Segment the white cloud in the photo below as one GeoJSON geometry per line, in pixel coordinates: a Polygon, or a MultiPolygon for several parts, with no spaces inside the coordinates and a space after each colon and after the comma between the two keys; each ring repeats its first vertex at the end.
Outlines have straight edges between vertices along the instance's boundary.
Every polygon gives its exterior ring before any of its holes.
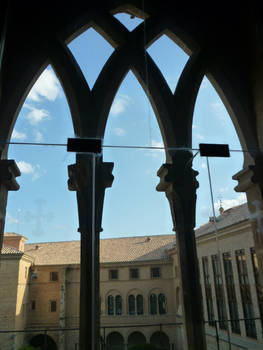
{"type": "Polygon", "coordinates": [[[204,163],[202,163],[201,166],[202,169],[206,169],[207,167],[208,166],[204,163]]]}
{"type": "Polygon", "coordinates": [[[32,176],[32,180],[34,181],[38,179],[45,171],[41,171],[40,166],[39,164],[33,165],[27,162],[23,161],[19,161],[17,164],[22,174],[31,174],[32,176]]]}
{"type": "Polygon", "coordinates": [[[29,93],[28,98],[29,99],[37,102],[41,101],[42,97],[50,101],[55,101],[57,97],[61,96],[61,91],[60,87],[59,82],[53,71],[49,69],[46,69],[40,76],[34,85],[29,93]]]}
{"type": "Polygon", "coordinates": [[[35,141],[37,142],[41,142],[43,140],[43,136],[41,132],[37,131],[35,131],[35,141]]]}
{"type": "Polygon", "coordinates": [[[120,114],[123,113],[130,104],[131,102],[131,98],[127,95],[122,95],[118,97],[114,100],[114,101],[110,111],[110,114],[115,115],[115,116],[120,114]]]}
{"type": "Polygon", "coordinates": [[[229,187],[225,186],[227,187],[221,187],[219,190],[221,193],[226,192],[229,190],[229,187]]]}
{"type": "Polygon", "coordinates": [[[114,128],[113,131],[115,135],[119,136],[123,136],[127,133],[126,132],[124,129],[120,128],[114,128]]]}
{"type": "Polygon", "coordinates": [[[164,145],[162,141],[151,140],[151,147],[155,147],[157,149],[149,149],[145,154],[145,155],[150,156],[154,158],[156,158],[163,154],[164,152],[164,145]]]}
{"type": "Polygon", "coordinates": [[[17,140],[24,141],[27,137],[28,136],[24,133],[19,132],[15,129],[14,129],[12,134],[11,139],[15,139],[17,140]]]}
{"type": "Polygon", "coordinates": [[[27,104],[24,104],[24,107],[30,110],[30,111],[26,116],[25,118],[29,121],[31,125],[36,125],[45,120],[50,119],[50,116],[48,111],[44,109],[39,109],[27,104]]]}
{"type": "Polygon", "coordinates": [[[221,204],[222,206],[224,209],[225,210],[235,206],[237,206],[246,202],[247,200],[245,193],[241,193],[235,198],[237,199],[231,199],[221,200],[221,203],[218,200],[215,204],[214,202],[215,210],[218,210],[221,204]]]}
{"type": "Polygon", "coordinates": [[[22,173],[27,174],[34,173],[34,168],[31,164],[24,161],[21,161],[17,162],[17,164],[21,172],[22,173]]]}
{"type": "Polygon", "coordinates": [[[204,136],[198,133],[194,135],[198,140],[203,140],[204,138],[204,136]]]}
{"type": "Polygon", "coordinates": [[[6,214],[7,223],[8,222],[10,224],[18,224],[19,222],[19,220],[18,219],[13,217],[8,211],[6,214]]]}
{"type": "MultiPolygon", "coordinates": [[[[222,205],[223,209],[226,210],[233,207],[240,205],[246,202],[247,201],[245,193],[241,193],[234,199],[229,199],[218,201],[214,203],[215,213],[216,216],[220,215],[219,210],[220,205],[222,205]]],[[[209,206],[203,205],[200,210],[202,217],[208,218],[213,215],[211,206],[209,206]]]]}
{"type": "Polygon", "coordinates": [[[223,125],[225,125],[228,115],[225,108],[224,103],[223,105],[222,101],[218,101],[211,103],[210,106],[218,119],[221,120],[223,125]]]}
{"type": "Polygon", "coordinates": [[[196,129],[196,125],[194,124],[192,124],[192,129],[196,129]]]}

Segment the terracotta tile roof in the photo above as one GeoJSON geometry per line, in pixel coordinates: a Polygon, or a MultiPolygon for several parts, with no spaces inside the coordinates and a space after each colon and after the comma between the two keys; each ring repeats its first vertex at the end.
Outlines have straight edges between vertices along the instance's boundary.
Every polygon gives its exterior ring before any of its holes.
{"type": "MultiPolygon", "coordinates": [[[[249,213],[247,205],[247,203],[245,203],[238,206],[233,207],[224,211],[223,214],[222,214],[217,217],[216,216],[216,221],[217,229],[219,230],[245,220],[249,220],[249,213]]],[[[196,229],[195,232],[196,232],[196,236],[199,236],[213,232],[214,232],[214,226],[213,222],[209,222],[196,229]]]]}
{"type": "Polygon", "coordinates": [[[9,246],[5,244],[3,244],[1,252],[1,254],[5,255],[8,254],[17,254],[15,255],[19,254],[23,255],[24,253],[21,251],[13,247],[9,246]]]}
{"type": "MultiPolygon", "coordinates": [[[[121,262],[139,262],[162,259],[170,259],[170,258],[166,251],[174,246],[175,237],[173,233],[172,235],[158,235],[154,236],[132,237],[122,238],[102,239],[100,242],[100,263],[121,262]]],[[[80,264],[80,241],[70,241],[68,242],[33,243],[25,245],[25,252],[26,254],[35,258],[35,264],[38,265],[75,264],[80,264]]]]}

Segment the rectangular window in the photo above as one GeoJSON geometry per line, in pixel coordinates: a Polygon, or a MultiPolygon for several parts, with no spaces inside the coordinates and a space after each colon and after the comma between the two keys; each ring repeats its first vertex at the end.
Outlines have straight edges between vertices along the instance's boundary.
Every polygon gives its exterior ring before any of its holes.
{"type": "Polygon", "coordinates": [[[115,270],[109,270],[109,279],[112,280],[117,280],[118,278],[118,270],[114,269],[115,270]]]}
{"type": "Polygon", "coordinates": [[[263,330],[263,288],[259,280],[259,272],[258,259],[254,248],[251,248],[251,254],[255,280],[257,295],[258,302],[262,328],[263,330]]]}
{"type": "Polygon", "coordinates": [[[161,274],[160,271],[160,267],[154,267],[152,268],[151,269],[151,278],[160,278],[161,274]]]}
{"type": "Polygon", "coordinates": [[[202,257],[203,270],[204,278],[204,284],[206,296],[207,311],[208,317],[208,324],[211,326],[215,326],[215,324],[214,319],[215,321],[214,312],[213,303],[211,286],[209,270],[209,266],[208,259],[207,257],[202,257]]]}
{"type": "Polygon", "coordinates": [[[50,301],[50,312],[56,312],[57,310],[57,302],[53,300],[54,301],[50,301]]]}
{"type": "Polygon", "coordinates": [[[131,269],[130,270],[130,279],[138,279],[139,277],[139,269],[137,268],[133,268],[131,269]]]}
{"type": "Polygon", "coordinates": [[[246,261],[245,253],[244,249],[236,250],[236,257],[238,270],[240,290],[241,294],[243,310],[245,321],[246,335],[253,338],[257,338],[255,323],[254,317],[254,313],[251,295],[246,261]]]}
{"type": "Polygon", "coordinates": [[[36,308],[36,304],[35,300],[32,300],[31,303],[31,310],[35,310],[36,308]]]}
{"type": "Polygon", "coordinates": [[[50,273],[50,281],[58,281],[58,272],[53,272],[55,271],[51,272],[50,273]]]}
{"type": "Polygon", "coordinates": [[[226,285],[227,294],[229,309],[231,321],[231,328],[233,333],[241,334],[240,333],[240,324],[238,320],[239,318],[237,302],[236,296],[234,279],[231,254],[229,253],[224,253],[223,256],[223,262],[225,275],[226,285]]]}
{"type": "Polygon", "coordinates": [[[216,298],[219,322],[219,327],[222,329],[227,329],[227,317],[224,294],[222,277],[219,256],[217,255],[212,255],[212,262],[214,277],[214,283],[216,298]]]}

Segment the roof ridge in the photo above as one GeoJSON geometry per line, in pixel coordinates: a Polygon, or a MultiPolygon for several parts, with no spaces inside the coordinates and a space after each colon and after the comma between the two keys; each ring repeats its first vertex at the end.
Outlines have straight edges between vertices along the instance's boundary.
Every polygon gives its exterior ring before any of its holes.
{"type": "MultiPolygon", "coordinates": [[[[101,238],[101,240],[108,240],[125,239],[144,238],[149,237],[168,237],[176,235],[174,234],[167,234],[163,235],[162,234],[158,235],[153,235],[135,236],[118,237],[106,238],[101,238]]],[[[25,246],[34,245],[46,244],[55,243],[67,243],[76,242],[80,242],[80,240],[71,240],[67,241],[59,241],[39,242],[25,243],[25,246]]]]}

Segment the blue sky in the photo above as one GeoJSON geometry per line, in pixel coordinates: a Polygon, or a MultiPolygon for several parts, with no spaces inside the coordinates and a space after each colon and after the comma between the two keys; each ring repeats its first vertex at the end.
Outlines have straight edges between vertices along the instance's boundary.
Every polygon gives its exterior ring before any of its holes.
{"type": "MultiPolygon", "coordinates": [[[[21,233],[27,237],[30,242],[72,240],[79,239],[76,194],[67,190],[67,165],[75,163],[75,154],[67,153],[65,147],[30,146],[10,145],[8,158],[16,160],[22,173],[18,180],[21,187],[19,191],[9,193],[5,231],[21,233]]],[[[114,161],[114,173],[115,178],[112,188],[106,190],[103,218],[101,238],[172,233],[172,222],[168,202],[164,193],[159,193],[155,189],[159,179],[155,173],[165,161],[164,152],[159,150],[104,148],[103,155],[105,161],[114,161]]],[[[29,93],[18,118],[12,137],[12,141],[56,143],[66,143],[68,137],[74,137],[69,108],[64,94],[51,66],[48,66],[29,93]]],[[[162,145],[162,139],[154,113],[144,92],[133,74],[129,72],[119,89],[110,112],[103,145],[119,145],[158,146],[162,145]]],[[[193,125],[193,147],[198,148],[199,143],[228,143],[231,149],[242,149],[227,111],[209,81],[205,78],[202,83],[195,107],[193,125]]],[[[68,45],[80,65],[90,87],[92,87],[100,71],[113,49],[92,27],[68,45]]],[[[220,198],[225,209],[245,201],[245,195],[234,192],[235,183],[231,176],[242,168],[243,153],[231,152],[231,158],[214,158],[210,161],[215,207],[217,211],[220,198]]],[[[152,44],[147,50],[160,68],[173,92],[188,56],[166,36],[162,36],[159,40],[152,44]]],[[[198,155],[194,160],[193,168],[200,172],[198,178],[200,186],[197,192],[197,226],[205,223],[212,214],[206,160],[198,155]]],[[[131,19],[125,14],[116,17],[132,30],[140,21],[136,19],[131,19]]]]}

